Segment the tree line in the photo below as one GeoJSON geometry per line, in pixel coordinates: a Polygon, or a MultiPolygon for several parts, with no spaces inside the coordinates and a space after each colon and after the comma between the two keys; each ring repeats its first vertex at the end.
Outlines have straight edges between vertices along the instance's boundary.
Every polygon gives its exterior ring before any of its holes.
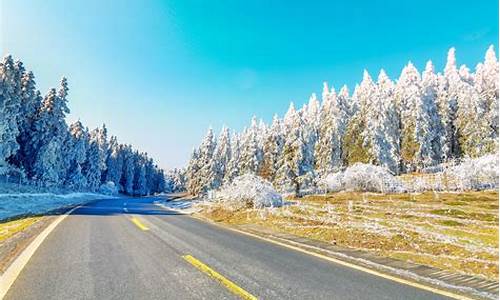
{"type": "Polygon", "coordinates": [[[127,194],[142,195],[163,191],[165,187],[165,180],[163,172],[147,154],[135,150],[129,145],[120,144],[115,136],[108,138],[106,125],[89,131],[79,120],[67,126],[65,118],[70,111],[67,105],[69,88],[66,78],[62,78],[58,89],[51,88],[44,97],[37,88],[33,73],[26,70],[21,61],[16,61],[8,54],[0,64],[0,174],[17,176],[20,181],[48,187],[62,187],[77,191],[97,191],[102,184],[112,182],[122,192],[127,194]]]}
{"type": "Polygon", "coordinates": [[[321,103],[313,93],[308,104],[297,110],[292,102],[283,118],[274,115],[272,123],[268,125],[254,117],[249,127],[238,133],[224,127],[216,139],[211,127],[199,146],[193,150],[190,161],[182,174],[178,172],[170,175],[177,181],[182,181],[191,194],[200,194],[218,188],[224,183],[230,182],[237,176],[247,173],[258,174],[271,182],[280,190],[298,190],[315,184],[318,178],[333,172],[338,172],[358,162],[383,166],[394,174],[406,173],[423,170],[449,160],[481,156],[498,151],[498,85],[499,65],[492,45],[487,51],[483,62],[478,63],[473,73],[464,65],[457,67],[454,48],[449,50],[446,65],[443,72],[436,73],[432,62],[428,61],[422,73],[410,62],[404,67],[398,80],[393,82],[382,69],[375,82],[365,69],[362,82],[356,86],[352,95],[345,85],[338,91],[324,83],[321,103]]]}

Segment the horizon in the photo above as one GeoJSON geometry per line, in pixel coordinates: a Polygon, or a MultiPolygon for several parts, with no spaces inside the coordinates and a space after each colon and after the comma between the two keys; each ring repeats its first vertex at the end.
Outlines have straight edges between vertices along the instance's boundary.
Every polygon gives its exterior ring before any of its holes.
{"type": "Polygon", "coordinates": [[[353,4],[325,4],[324,9],[309,6],[268,4],[267,10],[255,3],[241,3],[211,4],[216,13],[211,16],[204,15],[203,5],[189,7],[176,1],[156,2],[148,7],[119,6],[94,2],[64,4],[64,2],[32,3],[27,10],[19,8],[28,2],[2,2],[2,18],[6,25],[2,30],[2,57],[8,53],[23,61],[27,69],[34,72],[38,88],[44,95],[49,87],[57,87],[60,77],[67,76],[69,83],[69,122],[79,119],[90,128],[106,124],[110,134],[117,136],[120,142],[130,144],[147,153],[164,169],[185,166],[193,147],[197,146],[209,126],[217,133],[222,125],[238,131],[249,124],[252,115],[269,122],[274,114],[283,115],[291,101],[298,107],[307,102],[312,93],[320,94],[324,80],[337,89],[346,84],[352,94],[355,83],[360,82],[365,68],[374,78],[382,68],[394,81],[409,60],[421,71],[427,60],[433,60],[437,73],[443,69],[448,48],[456,47],[458,65],[465,64],[472,70],[482,60],[489,45],[493,45],[498,54],[498,1],[484,1],[472,7],[447,1],[433,4],[438,6],[431,12],[426,11],[426,2],[407,15],[394,17],[389,20],[377,17],[376,12],[387,15],[410,4],[387,3],[383,12],[377,3],[353,4]],[[359,6],[359,15],[354,16],[354,21],[343,15],[331,19],[329,12],[347,10],[359,6]],[[71,19],[63,28],[56,21],[62,18],[71,19]],[[430,37],[424,33],[431,28],[439,31],[430,37]],[[448,25],[434,28],[442,20],[446,20],[448,25]],[[427,23],[414,24],[425,15],[427,23]],[[370,46],[363,45],[361,35],[370,46]],[[464,13],[473,16],[463,20],[464,13]],[[372,25],[370,33],[364,29],[372,25]],[[497,20],[493,26],[488,20],[497,20]],[[133,127],[129,121],[135,119],[133,127]],[[331,31],[334,38],[328,38],[331,31]]]}

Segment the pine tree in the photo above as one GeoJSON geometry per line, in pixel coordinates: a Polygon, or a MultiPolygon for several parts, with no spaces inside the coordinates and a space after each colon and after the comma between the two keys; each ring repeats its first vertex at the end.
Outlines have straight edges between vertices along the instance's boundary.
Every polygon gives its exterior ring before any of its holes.
{"type": "Polygon", "coordinates": [[[87,157],[88,137],[88,133],[80,121],[76,121],[75,123],[71,124],[69,129],[70,133],[71,141],[71,156],[69,159],[70,163],[68,176],[66,180],[65,185],[69,187],[74,190],[84,190],[87,186],[87,181],[85,177],[82,172],[82,166],[85,162],[87,157]]]}
{"type": "Polygon", "coordinates": [[[457,123],[456,125],[458,114],[458,96],[457,96],[460,79],[456,65],[455,49],[451,48],[448,53],[447,63],[446,63],[444,76],[438,74],[438,107],[445,132],[445,141],[443,151],[443,159],[449,159],[458,158],[460,155],[460,150],[457,123]]]}
{"type": "Polygon", "coordinates": [[[437,100],[438,81],[437,76],[434,72],[434,67],[431,61],[427,61],[425,70],[422,75],[422,87],[421,97],[418,97],[415,108],[415,124],[414,139],[419,146],[415,154],[415,159],[418,169],[438,164],[443,156],[444,138],[445,134],[440,117],[438,113],[437,100]]]}
{"type": "Polygon", "coordinates": [[[128,146],[124,146],[123,153],[123,168],[122,175],[120,181],[120,185],[122,186],[124,194],[132,195],[134,191],[133,187],[134,183],[135,161],[131,146],[127,145],[128,146]]]}
{"type": "Polygon", "coordinates": [[[349,109],[347,104],[348,90],[344,85],[338,97],[333,87],[329,93],[327,83],[324,84],[323,100],[320,113],[319,130],[318,140],[315,146],[315,168],[321,176],[333,172],[337,172],[342,168],[343,164],[342,158],[343,154],[342,140],[343,140],[349,116],[349,109]]]}
{"type": "Polygon", "coordinates": [[[395,174],[399,174],[399,128],[397,125],[397,113],[395,108],[394,93],[394,85],[383,70],[381,70],[373,97],[368,103],[366,127],[364,135],[366,143],[370,145],[368,150],[372,158],[371,164],[384,166],[395,174]]]}
{"type": "Polygon", "coordinates": [[[216,189],[220,187],[223,183],[224,178],[227,171],[228,165],[231,158],[231,140],[229,130],[227,127],[223,126],[216,145],[212,167],[210,176],[212,179],[211,189],[216,189]]]}
{"type": "MultiPolygon", "coordinates": [[[[63,160],[67,158],[63,156],[63,144],[67,136],[68,130],[67,125],[64,119],[69,110],[66,104],[67,100],[63,97],[59,97],[55,89],[50,89],[43,101],[35,121],[33,125],[32,136],[31,140],[36,151],[32,165],[31,176],[34,180],[45,185],[60,185],[65,179],[62,175],[65,171],[66,166],[63,160]]],[[[64,88],[66,82],[64,77],[60,84],[64,88]]]]}
{"type": "Polygon", "coordinates": [[[411,62],[409,62],[402,72],[395,89],[394,94],[398,109],[398,119],[400,135],[401,159],[402,168],[404,172],[414,171],[416,167],[416,156],[419,146],[416,140],[415,134],[416,122],[416,104],[422,101],[422,91],[420,74],[411,62]]]}
{"type": "Polygon", "coordinates": [[[298,195],[302,184],[303,186],[309,178],[305,177],[312,172],[312,167],[307,160],[307,144],[304,138],[304,134],[303,130],[304,122],[302,117],[295,109],[295,108],[292,102],[284,119],[285,139],[282,155],[279,164],[280,166],[277,172],[275,180],[275,186],[279,187],[284,190],[292,189],[298,195]]]}
{"type": "Polygon", "coordinates": [[[225,174],[224,179],[224,183],[230,183],[234,180],[233,179],[241,175],[241,155],[240,136],[237,134],[233,134],[232,138],[231,139],[231,158],[228,164],[227,171],[225,174]]]}
{"type": "Polygon", "coordinates": [[[187,191],[192,195],[196,195],[198,192],[198,186],[201,184],[199,183],[200,177],[198,176],[198,172],[200,168],[199,161],[200,154],[198,149],[193,149],[187,168],[186,173],[187,182],[186,187],[187,191]]]}
{"type": "Polygon", "coordinates": [[[123,145],[119,144],[116,137],[112,136],[110,139],[109,148],[110,153],[107,158],[106,165],[107,166],[105,174],[105,182],[113,182],[117,187],[120,183],[120,179],[122,175],[123,165],[123,145]]]}
{"type": "MultiPolygon", "coordinates": [[[[486,53],[484,62],[479,64],[476,68],[476,71],[474,75],[474,86],[480,98],[481,106],[486,111],[484,116],[489,126],[489,130],[490,136],[486,139],[493,142],[491,151],[494,152],[498,150],[498,138],[499,134],[498,125],[499,115],[498,117],[499,107],[499,88],[498,83],[499,69],[499,65],[493,46],[490,46],[486,53]]],[[[487,147],[483,146],[484,150],[488,152],[487,147]]]]}
{"type": "Polygon", "coordinates": [[[82,166],[82,172],[86,179],[88,189],[95,191],[99,188],[100,184],[101,175],[99,163],[100,157],[99,151],[99,147],[96,141],[91,139],[88,145],[87,149],[86,160],[82,166]]]}
{"type": "Polygon", "coordinates": [[[8,168],[7,160],[15,154],[19,148],[17,138],[19,134],[18,122],[20,106],[21,106],[21,85],[20,79],[24,73],[24,69],[21,62],[14,62],[11,56],[6,56],[0,64],[0,173],[2,173],[2,169],[8,168]]]}
{"type": "Polygon", "coordinates": [[[353,115],[348,124],[343,142],[343,157],[344,165],[349,166],[357,162],[369,163],[374,160],[372,153],[370,151],[371,147],[370,140],[367,136],[368,125],[367,122],[367,116],[369,108],[369,104],[372,100],[376,91],[375,85],[369,73],[365,69],[362,83],[356,86],[353,96],[353,102],[352,106],[353,115]]]}
{"type": "Polygon", "coordinates": [[[274,178],[279,167],[279,161],[282,154],[284,144],[284,140],[283,123],[281,119],[280,120],[276,114],[273,118],[272,124],[267,133],[263,147],[263,157],[262,166],[259,175],[267,180],[271,182],[274,181],[274,178]]]}
{"type": "Polygon", "coordinates": [[[18,122],[19,134],[17,138],[17,141],[20,147],[16,154],[12,159],[11,163],[17,167],[26,170],[30,169],[30,158],[35,151],[31,140],[32,132],[31,134],[32,128],[34,122],[42,100],[40,93],[36,90],[36,86],[33,73],[31,71],[26,73],[22,76],[21,83],[21,99],[18,122]]]}
{"type": "Polygon", "coordinates": [[[249,173],[256,174],[259,172],[263,158],[263,154],[261,146],[261,138],[259,134],[259,127],[258,127],[255,115],[252,119],[250,127],[243,132],[241,143],[241,155],[240,159],[241,165],[241,174],[249,173]]]}

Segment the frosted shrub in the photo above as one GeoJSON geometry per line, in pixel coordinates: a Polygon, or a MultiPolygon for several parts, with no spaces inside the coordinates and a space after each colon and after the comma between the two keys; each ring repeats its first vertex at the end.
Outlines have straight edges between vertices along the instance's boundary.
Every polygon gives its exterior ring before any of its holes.
{"type": "Polygon", "coordinates": [[[337,173],[332,173],[326,176],[320,184],[321,187],[327,191],[332,192],[337,192],[342,190],[343,188],[343,184],[342,180],[343,176],[343,172],[335,172],[337,173]]]}
{"type": "Polygon", "coordinates": [[[235,204],[244,205],[250,205],[256,208],[269,207],[279,207],[283,205],[283,200],[280,194],[276,192],[270,183],[262,178],[251,174],[245,174],[234,179],[232,183],[224,185],[220,190],[214,193],[214,198],[219,201],[236,202],[235,204]]]}
{"type": "Polygon", "coordinates": [[[119,189],[118,188],[113,181],[108,181],[100,186],[99,191],[99,193],[106,195],[114,195],[118,194],[119,189]]]}
{"type": "Polygon", "coordinates": [[[357,163],[348,168],[344,172],[334,173],[326,176],[323,183],[327,190],[332,192],[344,190],[366,192],[404,192],[404,187],[401,181],[399,180],[386,169],[382,167],[368,164],[357,163]]]}
{"type": "Polygon", "coordinates": [[[499,170],[498,172],[499,163],[498,154],[493,154],[474,159],[469,159],[458,165],[450,168],[445,171],[445,175],[456,179],[458,188],[462,190],[476,190],[498,188],[499,184],[499,170]]]}

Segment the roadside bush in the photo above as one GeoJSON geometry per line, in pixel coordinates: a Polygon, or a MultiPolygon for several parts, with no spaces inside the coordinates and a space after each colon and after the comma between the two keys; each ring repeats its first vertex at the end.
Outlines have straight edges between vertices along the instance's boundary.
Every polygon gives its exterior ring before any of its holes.
{"type": "Polygon", "coordinates": [[[283,205],[283,201],[282,197],[273,187],[271,183],[260,177],[252,174],[245,174],[234,179],[232,183],[224,185],[219,191],[213,192],[213,199],[219,201],[228,202],[228,206],[232,204],[239,207],[248,206],[256,208],[271,207],[279,207],[283,205]]]}
{"type": "Polygon", "coordinates": [[[100,194],[109,195],[114,195],[118,194],[119,190],[119,189],[115,184],[113,181],[108,181],[100,186],[99,191],[100,194]]]}
{"type": "Polygon", "coordinates": [[[344,172],[332,173],[325,177],[321,184],[324,189],[329,192],[346,191],[371,192],[404,192],[405,190],[403,183],[399,180],[386,169],[382,167],[369,164],[357,163],[352,166],[347,168],[344,172]]]}

